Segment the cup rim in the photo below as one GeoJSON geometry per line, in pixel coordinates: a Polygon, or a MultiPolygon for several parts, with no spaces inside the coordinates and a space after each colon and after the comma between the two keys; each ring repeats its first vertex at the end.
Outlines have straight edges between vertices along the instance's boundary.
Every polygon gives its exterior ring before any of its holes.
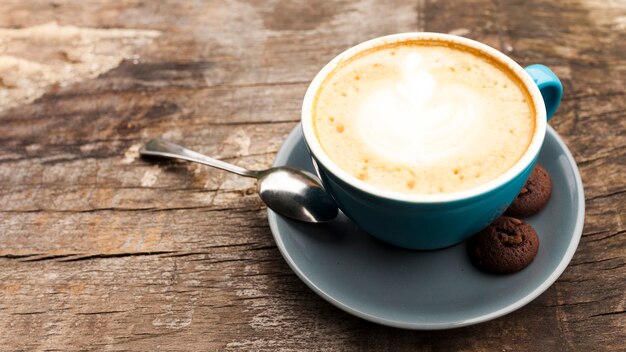
{"type": "Polygon", "coordinates": [[[387,199],[411,203],[440,203],[464,200],[485,194],[498,188],[509,182],[521,173],[533,162],[541,147],[545,136],[547,121],[545,105],[538,87],[530,75],[518,64],[510,58],[496,49],[478,41],[454,35],[430,32],[406,32],[378,37],[358,44],[342,52],[322,68],[311,82],[305,94],[302,106],[301,121],[305,141],[310,151],[314,157],[324,168],[347,184],[371,195],[387,199]],[[495,178],[470,189],[455,192],[436,194],[409,194],[381,189],[357,178],[339,167],[324,151],[314,131],[312,117],[312,108],[314,99],[321,84],[329,74],[344,60],[350,58],[363,51],[375,47],[410,40],[433,40],[446,41],[475,49],[505,65],[512,70],[528,90],[535,106],[535,129],[529,145],[524,153],[513,166],[495,178]]]}

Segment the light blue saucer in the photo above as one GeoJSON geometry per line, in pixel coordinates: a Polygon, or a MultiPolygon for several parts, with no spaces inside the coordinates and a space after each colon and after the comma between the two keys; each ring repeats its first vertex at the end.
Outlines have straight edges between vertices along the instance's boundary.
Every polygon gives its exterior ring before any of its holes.
{"type": "MultiPolygon", "coordinates": [[[[572,155],[554,130],[549,127],[538,162],[546,168],[552,177],[554,188],[549,204],[537,215],[526,219],[536,230],[541,241],[538,255],[530,266],[518,273],[502,276],[486,274],[475,269],[469,261],[464,243],[446,249],[426,252],[402,249],[385,244],[366,234],[342,215],[334,222],[326,224],[307,224],[283,218],[268,210],[269,223],[276,242],[283,256],[294,272],[314,291],[329,302],[351,314],[376,323],[400,328],[429,330],[452,328],[474,324],[496,318],[520,308],[538,296],[556,281],[571,260],[581,236],[584,218],[584,197],[581,179],[572,155]]],[[[289,165],[314,172],[310,157],[303,140],[300,124],[291,133],[278,153],[274,165],[289,165]]]]}

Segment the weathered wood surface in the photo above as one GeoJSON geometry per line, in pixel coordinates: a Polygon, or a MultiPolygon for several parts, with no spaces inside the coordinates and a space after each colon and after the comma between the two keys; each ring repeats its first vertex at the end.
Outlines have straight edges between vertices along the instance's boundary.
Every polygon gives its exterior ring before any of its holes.
{"type": "Polygon", "coordinates": [[[626,98],[626,2],[601,0],[535,1],[467,0],[459,1],[242,1],[72,1],[2,0],[0,10],[0,156],[0,350],[331,350],[614,351],[626,349],[626,98]],[[156,165],[137,158],[137,149],[149,136],[163,136],[250,168],[268,167],[285,136],[297,124],[302,96],[313,75],[337,53],[361,41],[384,34],[420,30],[456,33],[491,44],[523,64],[546,63],[561,77],[566,89],[563,104],[551,123],[569,145],[579,165],[585,185],[587,212],[583,238],[570,266],[550,289],[529,305],[505,317],[475,326],[443,332],[413,332],[378,326],[347,315],[316,296],[288,268],[273,242],[264,210],[251,181],[208,168],[174,162],[156,165]]]}

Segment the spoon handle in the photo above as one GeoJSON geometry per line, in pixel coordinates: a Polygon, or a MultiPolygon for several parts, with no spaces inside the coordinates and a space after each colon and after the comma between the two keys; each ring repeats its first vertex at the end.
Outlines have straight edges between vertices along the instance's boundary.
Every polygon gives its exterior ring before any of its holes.
{"type": "Polygon", "coordinates": [[[180,159],[198,163],[214,167],[243,176],[248,177],[258,178],[260,173],[258,171],[248,170],[204,155],[168,141],[158,138],[151,140],[142,147],[139,151],[140,154],[146,156],[153,156],[176,159],[180,159]]]}

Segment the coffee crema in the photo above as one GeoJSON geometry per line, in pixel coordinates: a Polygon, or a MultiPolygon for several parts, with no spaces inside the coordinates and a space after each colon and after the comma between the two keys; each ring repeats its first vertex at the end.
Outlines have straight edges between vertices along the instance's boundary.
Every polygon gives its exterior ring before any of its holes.
{"type": "Polygon", "coordinates": [[[473,48],[438,40],[420,40],[383,45],[359,53],[353,57],[344,60],[327,76],[316,93],[312,109],[313,125],[317,137],[323,149],[338,166],[354,176],[380,189],[404,193],[435,194],[455,192],[473,188],[497,177],[513,166],[527,150],[534,132],[536,111],[529,93],[523,83],[509,67],[473,48]]]}

